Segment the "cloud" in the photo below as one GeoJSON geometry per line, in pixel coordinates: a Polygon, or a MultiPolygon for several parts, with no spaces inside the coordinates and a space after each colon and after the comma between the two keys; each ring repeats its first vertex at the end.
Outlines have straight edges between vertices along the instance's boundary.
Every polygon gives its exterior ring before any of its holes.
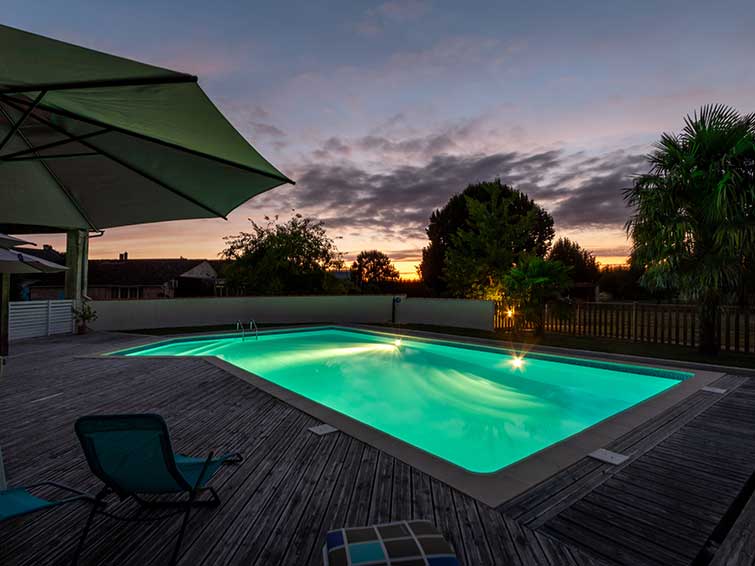
{"type": "Polygon", "coordinates": [[[261,122],[251,121],[250,125],[255,135],[260,136],[271,138],[278,138],[278,139],[286,137],[286,133],[280,129],[273,125],[261,122]]]}
{"type": "Polygon", "coordinates": [[[315,158],[322,159],[327,159],[333,157],[343,157],[351,154],[351,147],[339,138],[337,137],[333,137],[326,139],[320,148],[314,150],[312,154],[315,158]]]}
{"type": "MultiPolygon", "coordinates": [[[[644,155],[635,153],[615,152],[602,159],[588,158],[582,164],[574,163],[575,171],[590,172],[587,176],[578,181],[576,188],[564,193],[564,197],[552,211],[557,225],[567,228],[583,227],[614,227],[623,226],[631,212],[623,200],[622,189],[631,185],[633,176],[644,171],[647,167],[644,155]]],[[[580,173],[572,172],[567,175],[572,178],[580,173]]]]}
{"type": "MultiPolygon", "coordinates": [[[[405,164],[375,169],[349,157],[353,151],[370,149],[376,156],[396,151],[430,152],[430,147],[456,147],[452,136],[438,134],[414,139],[389,141],[374,135],[355,139],[329,138],[300,165],[291,169],[297,184],[291,191],[274,195],[276,207],[291,208],[324,221],[327,228],[336,234],[349,235],[370,234],[373,238],[413,244],[423,237],[432,210],[443,206],[452,195],[461,192],[468,184],[498,178],[524,192],[553,213],[557,230],[571,230],[589,227],[596,229],[621,229],[629,213],[623,201],[621,190],[631,184],[631,176],[644,170],[644,157],[637,151],[615,151],[604,155],[568,154],[560,149],[546,149],[529,153],[514,151],[460,155],[441,152],[418,164],[405,164]]],[[[406,250],[406,255],[416,259],[417,249],[406,250]]]]}
{"type": "MultiPolygon", "coordinates": [[[[422,257],[421,250],[417,248],[409,248],[405,249],[390,250],[382,249],[380,250],[387,254],[392,262],[420,262],[422,257]]],[[[344,252],[343,255],[345,261],[350,262],[354,261],[359,253],[364,250],[360,249],[358,250],[352,250],[344,252]]]]}
{"type": "Polygon", "coordinates": [[[354,31],[359,35],[367,37],[376,37],[382,34],[386,26],[391,24],[412,22],[427,14],[430,10],[430,6],[429,2],[422,0],[389,0],[367,10],[362,19],[353,26],[354,31]]]}
{"type": "Polygon", "coordinates": [[[411,21],[423,16],[430,10],[430,3],[422,0],[392,0],[383,3],[368,12],[378,14],[384,17],[399,21],[411,21]]]}

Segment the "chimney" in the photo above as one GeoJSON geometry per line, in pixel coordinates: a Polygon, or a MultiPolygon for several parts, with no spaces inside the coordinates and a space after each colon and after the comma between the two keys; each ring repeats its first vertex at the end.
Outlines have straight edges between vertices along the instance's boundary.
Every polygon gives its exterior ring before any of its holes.
{"type": "Polygon", "coordinates": [[[119,260],[122,261],[127,261],[128,259],[128,252],[124,252],[119,254],[119,260]]]}

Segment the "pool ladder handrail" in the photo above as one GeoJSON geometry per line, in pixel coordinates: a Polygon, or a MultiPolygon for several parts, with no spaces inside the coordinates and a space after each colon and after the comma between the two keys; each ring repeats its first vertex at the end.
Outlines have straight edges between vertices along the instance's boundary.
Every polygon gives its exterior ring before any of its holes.
{"type": "MultiPolygon", "coordinates": [[[[245,341],[246,329],[243,324],[239,319],[236,324],[236,331],[241,331],[241,337],[242,341],[245,341]]],[[[254,331],[255,336],[255,340],[258,340],[258,331],[259,333],[258,327],[254,319],[251,319],[249,325],[249,332],[254,331]]]]}

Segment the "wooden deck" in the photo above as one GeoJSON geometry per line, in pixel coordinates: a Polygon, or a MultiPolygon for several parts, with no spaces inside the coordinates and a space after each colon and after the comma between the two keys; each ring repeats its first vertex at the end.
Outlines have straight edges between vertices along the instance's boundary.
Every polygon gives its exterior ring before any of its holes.
{"type": "MultiPolygon", "coordinates": [[[[87,413],[158,411],[167,419],[177,450],[204,456],[209,449],[242,451],[247,457],[241,466],[225,466],[213,482],[224,502],[219,508],[196,511],[189,525],[181,565],[320,565],[323,535],[329,528],[409,518],[431,519],[447,535],[465,565],[609,565],[752,565],[755,558],[755,500],[751,499],[755,461],[755,380],[726,375],[717,385],[728,389],[727,395],[700,392],[613,443],[611,448],[633,455],[624,465],[612,467],[587,458],[495,510],[341,432],[318,437],[307,430],[316,420],[200,359],[95,359],[74,357],[124,347],[140,338],[112,333],[15,343],[6,378],[0,384],[0,440],[12,486],[52,478],[94,492],[99,486],[87,468],[72,430],[76,417],[87,413]]],[[[0,565],[32,565],[67,564],[88,509],[78,503],[0,525],[0,565]]],[[[178,527],[178,519],[136,525],[102,519],[94,528],[81,564],[159,566],[167,562],[178,527]]],[[[132,515],[137,509],[129,503],[113,505],[113,510],[132,515]]]]}

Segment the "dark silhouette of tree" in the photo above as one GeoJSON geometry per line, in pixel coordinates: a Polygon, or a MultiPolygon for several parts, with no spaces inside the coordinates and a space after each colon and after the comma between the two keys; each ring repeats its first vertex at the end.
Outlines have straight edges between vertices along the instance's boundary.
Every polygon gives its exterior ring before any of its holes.
{"type": "Polygon", "coordinates": [[[548,259],[559,261],[566,266],[571,267],[570,276],[575,283],[593,283],[597,282],[600,276],[600,270],[594,255],[589,251],[583,248],[576,242],[572,241],[567,238],[560,238],[553,245],[548,255],[548,259]]]}
{"type": "Polygon", "coordinates": [[[649,291],[644,289],[640,284],[640,278],[642,277],[643,271],[635,266],[607,266],[602,270],[600,279],[598,281],[600,291],[609,295],[612,300],[635,300],[649,297],[649,291]]]}
{"type": "Polygon", "coordinates": [[[268,223],[264,227],[250,220],[253,230],[224,238],[226,247],[221,254],[224,259],[230,260],[224,273],[230,287],[245,293],[263,295],[328,292],[334,288],[333,275],[328,272],[342,268],[343,261],[333,241],[326,233],[323,223],[297,214],[285,223],[279,223],[277,216],[272,218],[265,217],[268,223]]]}
{"type": "Polygon", "coordinates": [[[545,307],[550,302],[556,301],[561,298],[561,292],[571,285],[570,272],[571,268],[556,260],[546,260],[540,257],[532,255],[526,255],[521,257],[517,265],[511,269],[504,279],[507,295],[515,310],[515,322],[519,328],[522,322],[529,322],[533,324],[535,336],[543,335],[545,327],[545,307]]]}
{"type": "Polygon", "coordinates": [[[351,267],[351,275],[352,281],[358,288],[363,289],[378,290],[383,283],[399,280],[399,272],[393,265],[388,255],[378,250],[367,250],[359,253],[351,267]]]}
{"type": "Polygon", "coordinates": [[[700,350],[706,354],[715,354],[718,350],[716,323],[719,305],[727,296],[731,297],[745,285],[747,269],[755,255],[755,115],[741,115],[733,109],[722,105],[705,106],[685,119],[685,126],[680,134],[663,134],[654,151],[648,156],[650,171],[635,180],[633,187],[625,190],[625,200],[635,209],[626,227],[633,240],[632,261],[646,269],[640,283],[649,288],[674,290],[698,303],[701,323],[700,350]]]}
{"type": "Polygon", "coordinates": [[[501,207],[500,212],[506,215],[493,219],[498,224],[518,224],[525,215],[532,214],[530,232],[515,241],[496,241],[497,246],[508,246],[515,257],[525,252],[543,256],[547,253],[554,235],[552,217],[524,194],[504,184],[498,178],[495,181],[471,184],[461,193],[452,196],[444,207],[433,212],[426,232],[430,242],[423,250],[419,273],[424,283],[437,294],[445,294],[449,292],[448,283],[444,275],[447,253],[452,244],[452,239],[460,229],[475,231],[469,225],[470,216],[468,202],[472,200],[484,204],[489,203],[494,196],[509,202],[504,211],[501,207]]]}

